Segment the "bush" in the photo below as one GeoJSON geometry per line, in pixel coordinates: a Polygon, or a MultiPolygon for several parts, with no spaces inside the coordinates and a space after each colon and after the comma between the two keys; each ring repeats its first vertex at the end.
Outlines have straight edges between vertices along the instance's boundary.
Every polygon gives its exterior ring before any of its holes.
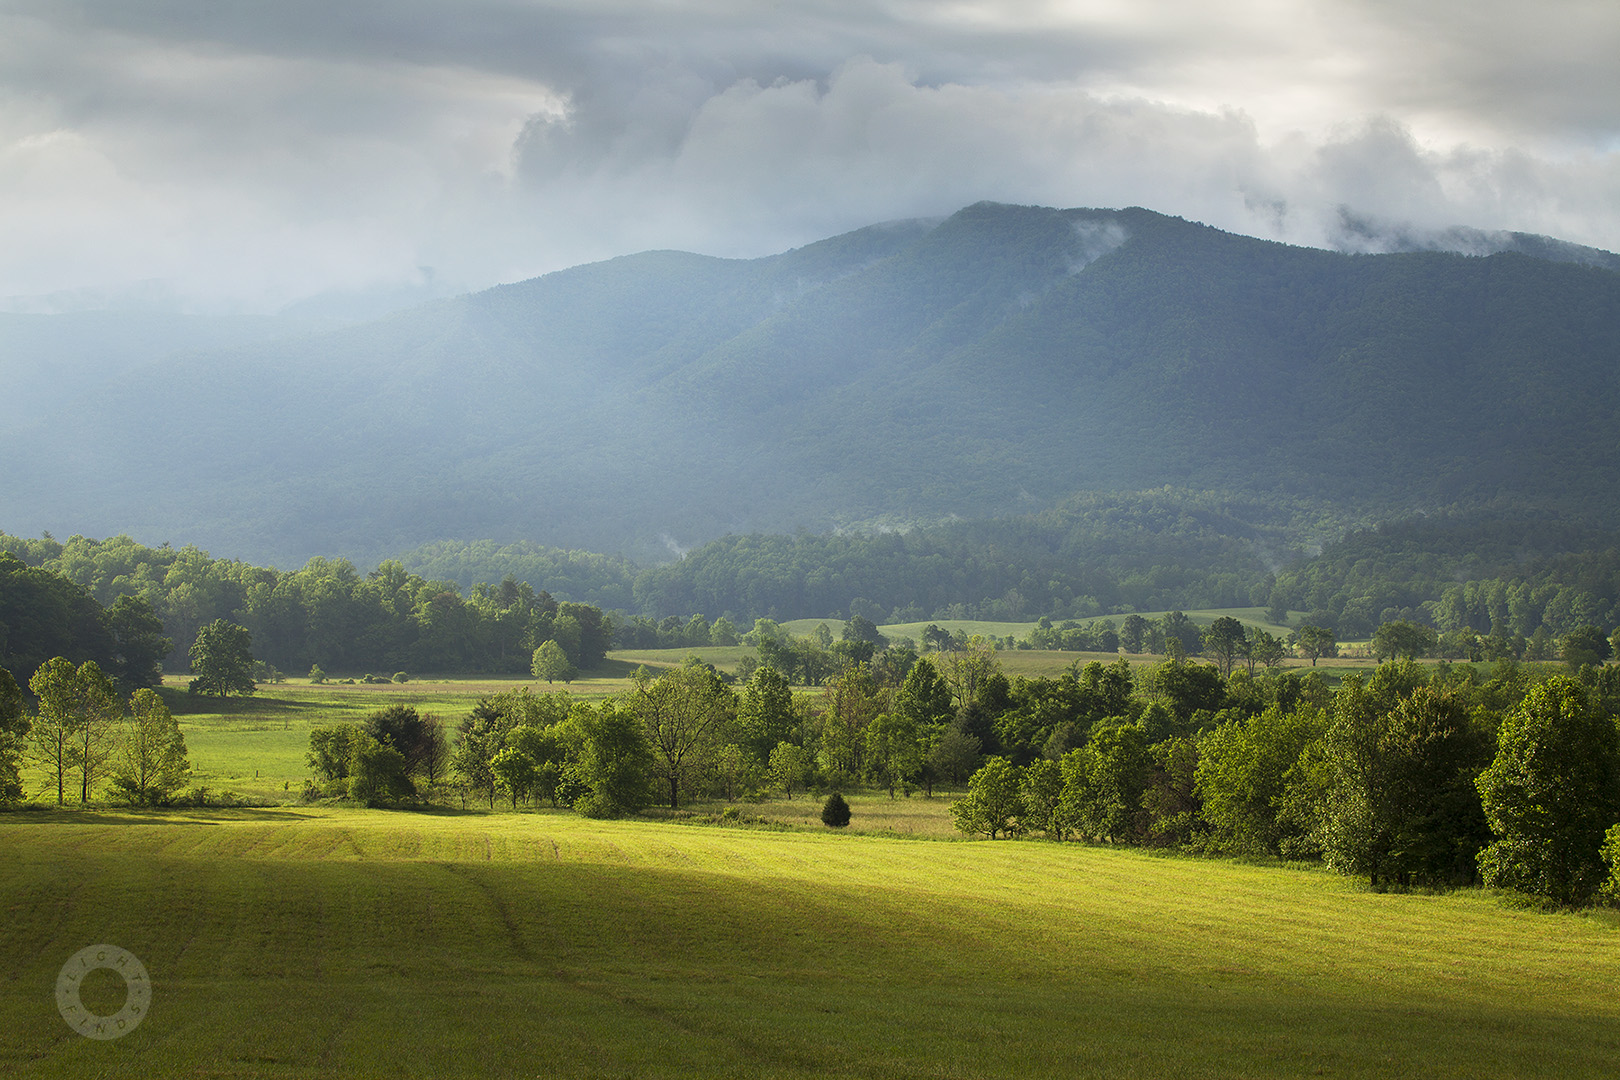
{"type": "Polygon", "coordinates": [[[327,680],[327,676],[323,669],[318,665],[312,665],[308,675],[309,681],[313,684],[324,684],[327,680]]]}
{"type": "Polygon", "coordinates": [[[402,684],[408,682],[409,676],[407,672],[403,671],[393,673],[391,681],[394,683],[398,683],[402,684]]]}
{"type": "Polygon", "coordinates": [[[840,793],[835,791],[826,799],[820,816],[825,826],[838,828],[847,826],[851,819],[851,810],[847,802],[840,793]]]}

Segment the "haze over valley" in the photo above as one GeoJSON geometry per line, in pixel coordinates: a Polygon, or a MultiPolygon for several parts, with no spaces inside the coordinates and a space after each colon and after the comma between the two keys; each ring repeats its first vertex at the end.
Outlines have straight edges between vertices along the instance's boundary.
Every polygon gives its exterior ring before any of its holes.
{"type": "MultiPolygon", "coordinates": [[[[943,219],[881,223],[763,259],[729,260],[668,251],[626,256],[314,333],[271,318],[134,314],[0,316],[18,413],[0,437],[9,468],[0,484],[8,531],[136,535],[291,568],[318,554],[373,562],[438,540],[524,542],[662,561],[728,533],[911,529],[953,521],[1038,514],[1079,493],[1217,492],[1244,526],[1284,525],[1273,562],[1354,524],[1506,505],[1601,529],[1616,526],[1616,459],[1599,450],[1620,403],[1614,359],[1620,324],[1620,259],[1610,253],[1520,234],[1465,235],[1470,255],[1434,249],[1357,256],[1250,239],[1145,210],[1061,210],[977,203],[943,219]]],[[[1410,247],[1460,246],[1456,231],[1410,247]]]]}

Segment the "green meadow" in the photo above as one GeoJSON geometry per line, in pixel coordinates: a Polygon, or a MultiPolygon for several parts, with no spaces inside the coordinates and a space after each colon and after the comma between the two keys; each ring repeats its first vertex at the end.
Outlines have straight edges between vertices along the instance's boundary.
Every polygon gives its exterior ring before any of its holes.
{"type": "MultiPolygon", "coordinates": [[[[1472,890],[1450,895],[1375,894],[1325,871],[1196,860],[1041,841],[947,842],[793,827],[782,831],[648,821],[594,822],[560,812],[502,815],[279,808],[154,813],[21,811],[0,816],[0,1074],[22,1077],[987,1077],[1610,1076],[1620,1049],[1620,937],[1610,916],[1534,914],[1472,890]],[[79,949],[104,941],[134,952],[152,975],[151,1012],[131,1034],[106,1043],[77,1036],[58,1016],[52,992],[58,968],[79,949]]],[[[95,1012],[114,1012],[124,991],[113,975],[83,993],[95,1012]]],[[[942,817],[944,802],[911,801],[942,817]]]]}

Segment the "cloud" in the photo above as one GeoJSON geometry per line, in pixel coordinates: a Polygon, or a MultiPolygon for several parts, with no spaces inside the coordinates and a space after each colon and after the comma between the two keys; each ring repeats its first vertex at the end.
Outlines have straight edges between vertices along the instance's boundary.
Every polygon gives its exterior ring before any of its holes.
{"type": "Polygon", "coordinates": [[[652,246],[754,256],[883,219],[944,214],[980,198],[1071,206],[1142,205],[1243,232],[1310,244],[1345,243],[1345,213],[1406,228],[1476,227],[1544,232],[1596,246],[1620,247],[1619,13],[1607,2],[1339,0],[1320,4],[997,0],[805,0],[786,9],[735,0],[551,2],[403,0],[221,4],[203,0],[16,0],[0,18],[0,261],[0,296],[160,278],[197,303],[272,305],[312,292],[415,279],[421,265],[469,288],[652,246]]]}

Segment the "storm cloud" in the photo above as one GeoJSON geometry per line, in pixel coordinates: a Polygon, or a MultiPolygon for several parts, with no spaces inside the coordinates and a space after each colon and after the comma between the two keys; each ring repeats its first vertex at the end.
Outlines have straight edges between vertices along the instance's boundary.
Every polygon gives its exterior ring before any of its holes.
{"type": "Polygon", "coordinates": [[[1454,226],[1531,231],[1614,249],[1620,234],[1620,10],[1605,2],[1237,2],[807,2],[775,6],[724,0],[565,2],[391,0],[373,3],[13,0],[0,20],[0,297],[154,286],[187,306],[272,307],[314,293],[435,279],[470,289],[634,250],[671,246],[723,255],[760,255],[883,219],[945,214],[979,199],[1071,206],[1141,205],[1245,233],[1315,245],[1377,248],[1379,234],[1454,226]]]}

